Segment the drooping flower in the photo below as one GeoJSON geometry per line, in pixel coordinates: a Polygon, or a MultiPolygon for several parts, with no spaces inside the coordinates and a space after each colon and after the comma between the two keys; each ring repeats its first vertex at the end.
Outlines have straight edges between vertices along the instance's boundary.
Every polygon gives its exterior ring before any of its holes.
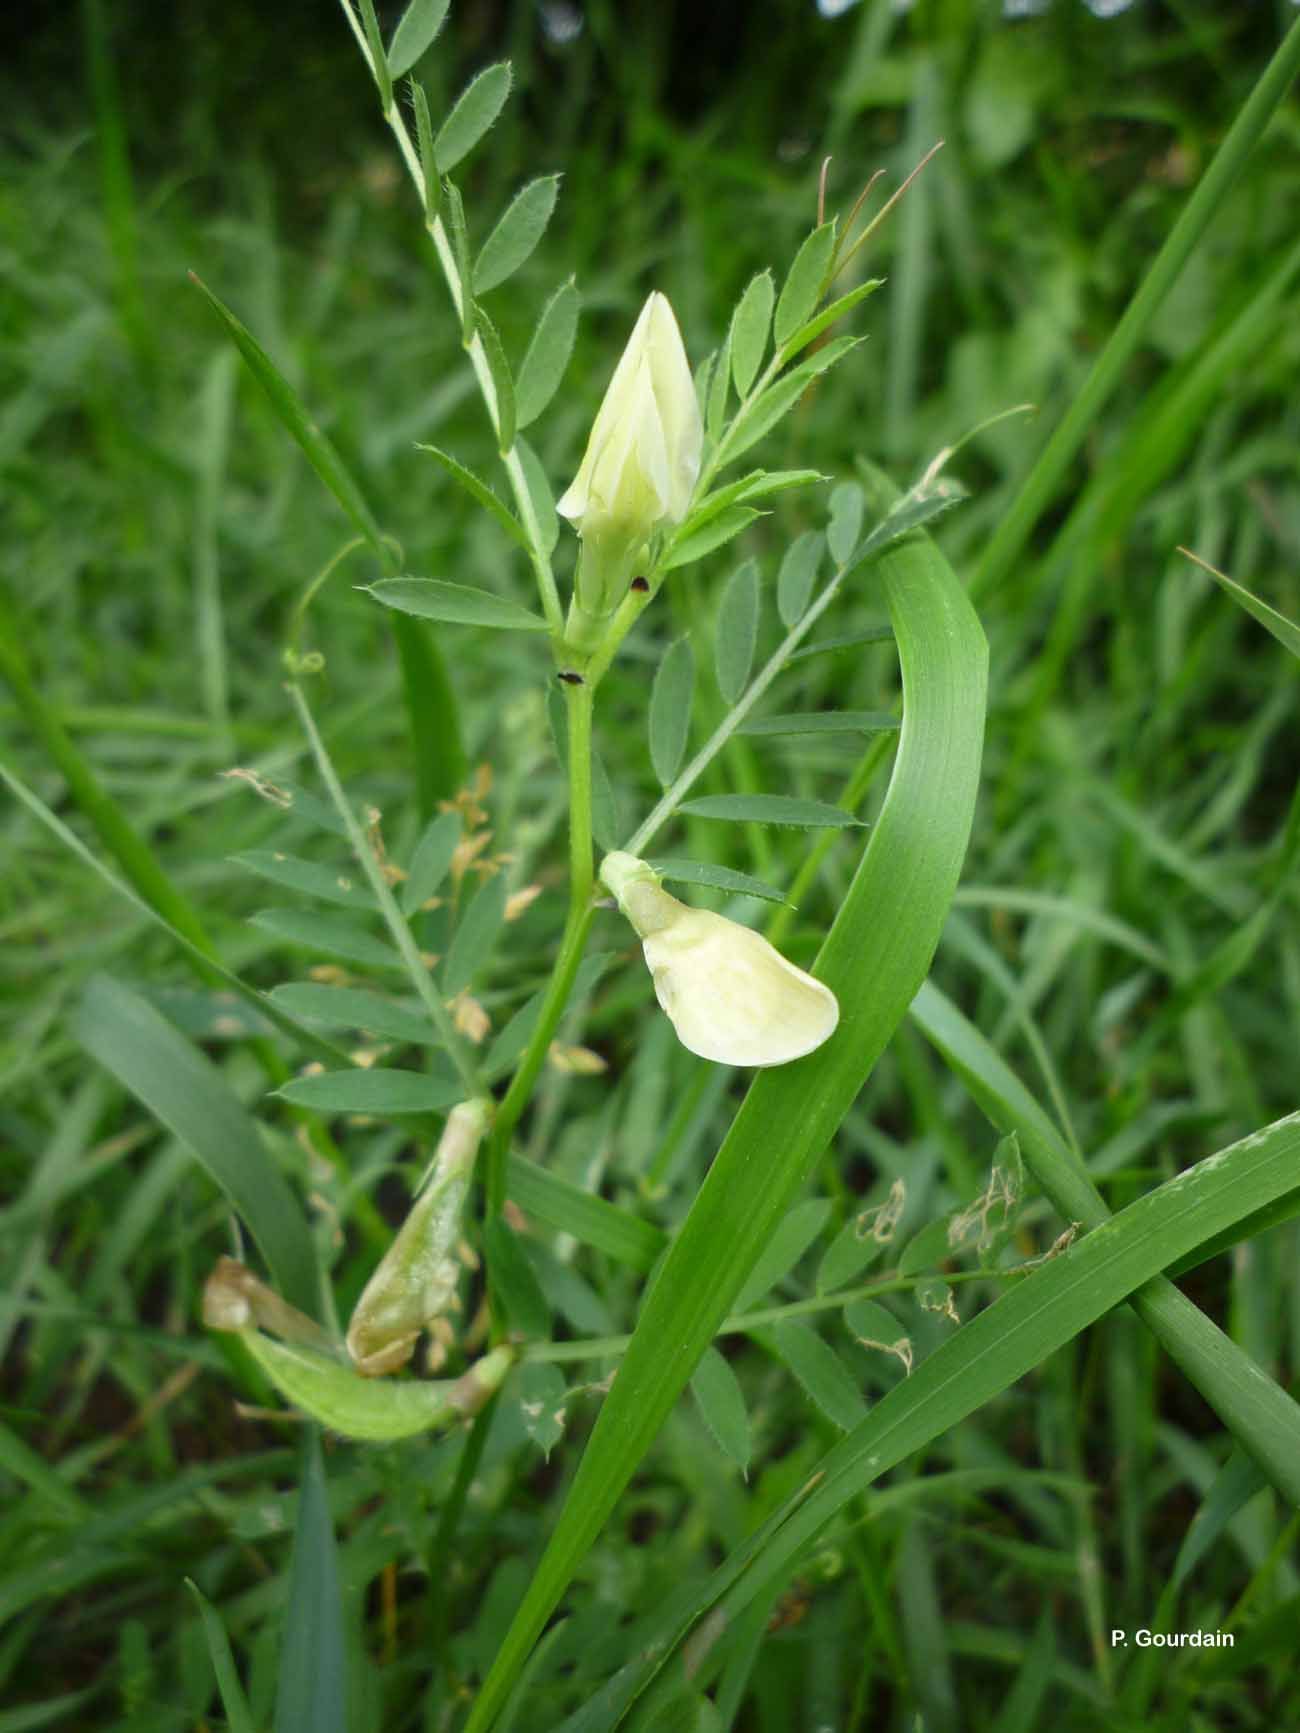
{"type": "Polygon", "coordinates": [[[719,914],[691,908],[664,891],[654,870],[636,857],[618,850],[603,859],[601,876],[641,939],[657,997],[684,1046],[701,1057],[723,1064],[766,1068],[797,1059],[822,1045],[836,1029],[839,1016],[838,1000],[829,988],[788,961],[761,935],[719,914]]]}
{"type": "Polygon", "coordinates": [[[646,301],[600,406],[577,476],[558,503],[557,510],[572,521],[583,542],[576,587],[580,611],[593,620],[603,618],[618,603],[654,530],[684,519],[700,470],[703,429],[691,373],[676,320],[666,296],[654,291],[646,301]]]}

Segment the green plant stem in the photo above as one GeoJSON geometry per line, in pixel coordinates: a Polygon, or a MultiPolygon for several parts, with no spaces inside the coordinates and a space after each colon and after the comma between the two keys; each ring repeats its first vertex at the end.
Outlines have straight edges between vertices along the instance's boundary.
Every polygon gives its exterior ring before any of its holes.
{"type": "Polygon", "coordinates": [[[1235,120],[1077,396],[1018,491],[972,578],[969,593],[977,598],[1004,581],[1096,419],[1196,245],[1220,207],[1300,67],[1300,23],[1293,24],[1235,120]]]}
{"type": "Polygon", "coordinates": [[[470,1095],[475,1098],[488,1094],[467,1046],[455,1028],[453,1018],[430,975],[371,846],[345,794],[300,684],[289,680],[287,688],[332,801],[343,822],[352,850],[370,885],[382,915],[413,984],[470,1095]]]}
{"type": "MultiPolygon", "coordinates": [[[[531,495],[516,444],[500,451],[528,543],[541,600],[558,654],[564,631],[564,614],[550,560],[544,546],[531,495]]],[[[403,116],[391,97],[380,103],[384,119],[394,137],[421,204],[425,227],[433,244],[457,318],[463,325],[464,309],[462,289],[451,244],[439,215],[430,214],[423,168],[403,116]]],[[[494,432],[499,442],[500,419],[496,392],[481,339],[476,332],[464,344],[494,432]]],[[[339,1],[368,68],[375,74],[375,62],[365,32],[348,0],[339,1]]]]}
{"type": "Polygon", "coordinates": [[[495,1117],[485,1163],[488,1210],[497,1215],[504,1205],[506,1193],[506,1163],[511,1136],[532,1093],[567,1001],[582,957],[593,914],[591,734],[594,695],[590,683],[565,684],[568,731],[570,882],[569,906],[559,952],[531,1038],[495,1117]]]}
{"type": "MultiPolygon", "coordinates": [[[[718,1335],[745,1334],[793,1319],[838,1309],[859,1299],[875,1298],[896,1293],[909,1293],[935,1277],[932,1270],[914,1278],[889,1277],[849,1289],[730,1317],[719,1326],[718,1335]]],[[[522,1348],[520,1359],[559,1363],[621,1356],[632,1338],[628,1335],[550,1343],[538,1343],[522,1348]]],[[[1023,1266],[1002,1270],[942,1271],[942,1280],[950,1286],[973,1282],[995,1282],[1020,1277],[1042,1260],[1035,1257],[1023,1266]]]]}

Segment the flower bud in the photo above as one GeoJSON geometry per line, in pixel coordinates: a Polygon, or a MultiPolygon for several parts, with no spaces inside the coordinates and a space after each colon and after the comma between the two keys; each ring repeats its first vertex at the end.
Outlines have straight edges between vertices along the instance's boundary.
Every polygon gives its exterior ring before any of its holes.
{"type": "Polygon", "coordinates": [[[477,1151],[488,1122],[489,1104],[472,1100],[458,1105],[450,1111],[436,1152],[429,1181],[417,1197],[395,1239],[371,1277],[353,1311],[346,1338],[348,1350],[359,1372],[373,1376],[397,1370],[410,1358],[421,1330],[453,1304],[461,1268],[456,1252],[464,1206],[477,1151]]]}
{"type": "Polygon", "coordinates": [[[576,598],[580,613],[601,619],[620,601],[651,534],[659,527],[680,522],[685,517],[700,469],[703,429],[690,369],[674,315],[666,297],[656,291],[648,297],[600,406],[578,474],[556,508],[572,520],[582,539],[576,598]]]}
{"type": "Polygon", "coordinates": [[[813,1051],[832,1035],[839,1018],[838,1000],[830,989],[782,957],[764,937],[723,916],[686,906],[663,890],[654,870],[635,856],[619,851],[604,857],[600,875],[640,937],[658,1000],[684,1046],[701,1057],[724,1064],[762,1068],[782,1064],[813,1051]]]}

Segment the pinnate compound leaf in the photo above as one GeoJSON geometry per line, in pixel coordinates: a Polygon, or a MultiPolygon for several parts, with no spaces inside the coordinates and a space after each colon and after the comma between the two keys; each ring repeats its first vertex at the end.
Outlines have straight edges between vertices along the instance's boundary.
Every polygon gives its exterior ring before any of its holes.
{"type": "Polygon", "coordinates": [[[752,1433],[744,1396],[734,1370],[718,1350],[711,1347],[702,1356],[691,1379],[691,1391],[707,1428],[725,1454],[744,1472],[748,1467],[752,1452],[752,1433]]]}
{"type": "Polygon", "coordinates": [[[649,741],[652,764],[660,782],[665,788],[671,783],[681,765],[688,740],[695,681],[694,656],[688,639],[682,637],[669,646],[657,671],[652,689],[649,716],[649,741]]]}
{"type": "Polygon", "coordinates": [[[483,294],[497,287],[515,273],[533,253],[549,222],[557,200],[560,176],[554,174],[535,179],[524,186],[512,201],[485,241],[474,264],[472,283],[476,294],[483,294]]]}
{"type": "Polygon", "coordinates": [[[509,61],[488,66],[474,78],[462,93],[436,135],[434,149],[439,173],[445,176],[475,147],[498,117],[508,97],[512,81],[512,71],[509,61]]]}
{"type": "Polygon", "coordinates": [[[505,630],[547,631],[546,621],[521,605],[494,593],[440,580],[401,577],[381,580],[366,588],[368,593],[385,606],[410,615],[447,623],[466,624],[505,630]]]}
{"type": "Polygon", "coordinates": [[[554,396],[570,360],[576,336],[581,300],[572,278],[554,293],[543,312],[520,369],[516,387],[516,428],[527,427],[542,414],[554,396]]]}
{"type": "Polygon", "coordinates": [[[759,370],[766,348],[776,294],[771,272],[766,270],[753,278],[736,307],[731,326],[731,363],[737,394],[742,400],[750,389],[759,370]]]}
{"type": "Polygon", "coordinates": [[[444,23],[450,0],[411,0],[394,32],[387,58],[391,77],[395,80],[409,72],[432,44],[444,23]]]}
{"type": "Polygon", "coordinates": [[[789,340],[812,316],[824,290],[835,241],[835,224],[832,220],[815,229],[804,241],[791,265],[775,309],[774,336],[778,349],[783,348],[789,340]]]}
{"type": "Polygon", "coordinates": [[[748,679],[756,646],[760,598],[759,572],[756,560],[748,560],[734,573],[723,594],[718,619],[715,644],[715,662],[719,689],[727,703],[734,703],[744,689],[748,679]]]}
{"type": "Polygon", "coordinates": [[[735,794],[702,797],[683,803],[678,810],[684,814],[737,822],[754,822],[804,828],[859,827],[865,822],[840,808],[825,803],[793,797],[764,794],[735,794]]]}
{"type": "Polygon", "coordinates": [[[428,444],[418,444],[417,449],[427,452],[481,505],[491,513],[516,543],[528,552],[529,544],[525,531],[506,505],[488,485],[456,459],[438,447],[428,444]]]}

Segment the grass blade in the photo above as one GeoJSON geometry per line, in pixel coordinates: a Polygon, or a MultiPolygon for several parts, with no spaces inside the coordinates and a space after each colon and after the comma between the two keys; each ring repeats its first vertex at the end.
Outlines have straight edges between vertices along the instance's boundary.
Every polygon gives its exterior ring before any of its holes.
{"type": "Polygon", "coordinates": [[[311,1426],[304,1435],[297,1524],[295,1533],[274,1722],[275,1733],[348,1733],[348,1702],[344,1621],[336,1544],[328,1508],[325,1474],[318,1432],[311,1426]]]}
{"type": "Polygon", "coordinates": [[[288,1302],[315,1317],[318,1311],[318,1278],[315,1251],[304,1215],[282,1174],[271,1159],[257,1127],[217,1069],[141,997],[125,985],[102,975],[92,978],[72,1019],[73,1033],[85,1050],[145,1105],[154,1116],[189,1147],[247,1225],[264,1256],[276,1287],[288,1302]]]}

